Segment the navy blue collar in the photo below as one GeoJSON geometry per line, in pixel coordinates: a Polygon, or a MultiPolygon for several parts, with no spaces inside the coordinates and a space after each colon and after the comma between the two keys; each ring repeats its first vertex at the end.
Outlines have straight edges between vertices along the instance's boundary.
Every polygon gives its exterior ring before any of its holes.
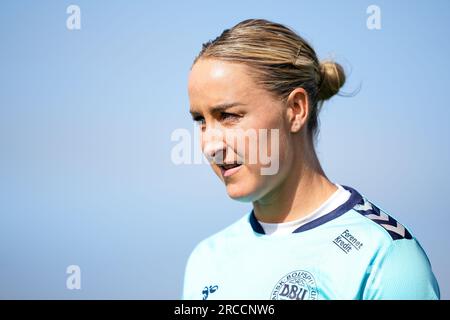
{"type": "MultiPolygon", "coordinates": [[[[342,186],[343,188],[351,192],[350,198],[344,203],[332,211],[327,214],[305,224],[294,230],[293,233],[297,233],[309,230],[319,226],[340,216],[352,209],[356,205],[362,202],[363,198],[361,194],[353,188],[343,185],[342,186]]],[[[256,218],[253,209],[250,215],[249,221],[254,232],[261,234],[265,234],[263,227],[261,225],[256,218]]]]}

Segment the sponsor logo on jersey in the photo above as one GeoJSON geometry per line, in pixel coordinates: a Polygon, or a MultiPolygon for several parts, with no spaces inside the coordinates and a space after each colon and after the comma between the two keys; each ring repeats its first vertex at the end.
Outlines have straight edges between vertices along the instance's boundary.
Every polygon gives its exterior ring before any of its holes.
{"type": "Polygon", "coordinates": [[[316,283],[313,276],[307,271],[301,270],[293,271],[286,275],[278,281],[273,290],[270,298],[273,300],[317,300],[318,294],[316,283]]]}
{"type": "Polygon", "coordinates": [[[336,238],[334,239],[333,243],[335,244],[343,251],[347,254],[353,250],[357,250],[357,251],[361,249],[363,245],[364,244],[360,241],[350,233],[348,229],[345,230],[345,231],[336,238]]]}
{"type": "Polygon", "coordinates": [[[208,287],[209,286],[205,286],[203,290],[202,289],[203,300],[208,300],[206,299],[210,296],[208,295],[211,294],[217,291],[218,287],[218,285],[211,286],[211,285],[208,287]]]}

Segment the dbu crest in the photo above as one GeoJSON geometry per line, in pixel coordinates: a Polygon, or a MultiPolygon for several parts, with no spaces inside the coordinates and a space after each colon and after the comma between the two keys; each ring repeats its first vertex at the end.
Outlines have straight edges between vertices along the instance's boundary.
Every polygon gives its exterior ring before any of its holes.
{"type": "Polygon", "coordinates": [[[313,276],[309,272],[301,270],[297,270],[288,274],[278,281],[273,290],[271,294],[271,300],[317,300],[318,294],[316,284],[313,276]]]}

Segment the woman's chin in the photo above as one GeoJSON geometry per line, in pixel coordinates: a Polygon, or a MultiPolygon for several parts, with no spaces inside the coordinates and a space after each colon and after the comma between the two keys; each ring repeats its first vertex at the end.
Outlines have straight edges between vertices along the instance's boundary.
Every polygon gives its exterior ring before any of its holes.
{"type": "Polygon", "coordinates": [[[254,192],[246,186],[241,186],[230,184],[229,183],[226,187],[228,196],[234,200],[242,202],[252,202],[253,198],[254,192]]]}

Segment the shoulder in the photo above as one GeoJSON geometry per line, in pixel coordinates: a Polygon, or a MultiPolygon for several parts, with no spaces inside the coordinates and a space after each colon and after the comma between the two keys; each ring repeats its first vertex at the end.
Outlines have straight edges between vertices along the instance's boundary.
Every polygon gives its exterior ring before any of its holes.
{"type": "Polygon", "coordinates": [[[365,197],[366,196],[361,195],[359,201],[353,206],[352,210],[358,214],[363,222],[368,226],[370,225],[375,228],[379,230],[379,236],[380,236],[392,241],[403,239],[412,239],[413,237],[409,230],[401,223],[389,213],[381,208],[365,197]]]}
{"type": "Polygon", "coordinates": [[[370,239],[375,252],[368,270],[364,295],[364,299],[438,299],[440,294],[438,285],[431,268],[431,264],[425,252],[419,242],[405,225],[401,223],[389,213],[378,206],[364,196],[358,193],[360,197],[351,210],[353,218],[357,220],[360,227],[366,234],[366,239],[370,239]]]}
{"type": "Polygon", "coordinates": [[[342,185],[346,189],[352,193],[348,201],[342,205],[340,211],[341,215],[337,217],[331,225],[336,228],[341,229],[345,226],[349,232],[364,243],[364,246],[373,254],[378,254],[385,248],[389,247],[393,242],[404,239],[413,241],[414,237],[408,228],[392,215],[385,210],[381,208],[358,191],[350,187],[342,185]]]}
{"type": "Polygon", "coordinates": [[[414,238],[410,239],[403,239],[392,241],[388,247],[384,248],[374,260],[370,266],[363,296],[364,299],[440,299],[440,293],[438,284],[432,270],[431,264],[426,254],[417,239],[414,238]]]}
{"type": "Polygon", "coordinates": [[[201,241],[195,246],[190,255],[189,260],[193,260],[197,257],[201,257],[206,255],[210,257],[214,253],[220,253],[228,247],[233,243],[241,241],[244,236],[248,233],[249,225],[248,223],[249,215],[248,213],[230,225],[206,238],[201,241]]]}
{"type": "Polygon", "coordinates": [[[246,215],[229,226],[199,242],[190,253],[185,269],[184,279],[183,294],[183,299],[197,299],[199,292],[198,288],[202,288],[203,284],[209,280],[213,281],[215,278],[214,276],[217,271],[217,265],[216,263],[218,259],[223,259],[235,252],[231,249],[232,244],[238,244],[240,240],[245,235],[246,219],[248,219],[248,215],[246,215]]]}

